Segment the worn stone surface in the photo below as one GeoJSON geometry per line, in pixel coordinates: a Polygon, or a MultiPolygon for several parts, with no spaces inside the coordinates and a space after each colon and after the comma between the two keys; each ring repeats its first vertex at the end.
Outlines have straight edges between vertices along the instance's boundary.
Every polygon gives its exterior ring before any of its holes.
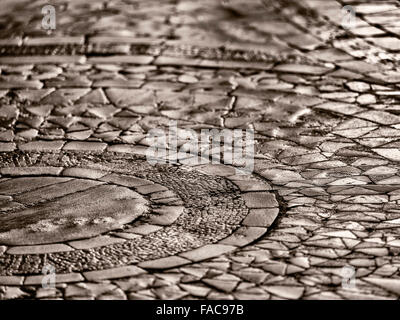
{"type": "MultiPolygon", "coordinates": [[[[146,200],[136,193],[124,187],[102,185],[101,183],[88,180],[78,179],[54,178],[50,185],[37,189],[42,178],[37,177],[28,181],[33,184],[31,189],[26,190],[22,193],[18,190],[14,191],[9,201],[20,204],[20,210],[7,210],[1,215],[0,242],[9,245],[30,245],[64,241],[88,237],[114,229],[120,228],[123,224],[133,221],[147,210],[146,200]]],[[[24,186],[25,178],[18,178],[6,181],[4,186],[0,186],[6,193],[11,194],[7,184],[11,182],[16,186],[24,186]]]]}
{"type": "MultiPolygon", "coordinates": [[[[399,162],[400,158],[399,71],[400,30],[397,25],[399,4],[395,2],[322,1],[207,1],[200,4],[192,0],[127,2],[112,0],[106,9],[91,1],[82,7],[65,0],[56,27],[51,33],[31,26],[40,26],[42,1],[22,2],[14,12],[5,8],[1,15],[8,27],[0,31],[0,175],[0,204],[2,234],[16,224],[25,231],[7,239],[20,242],[44,239],[42,234],[52,234],[47,245],[17,247],[0,240],[0,299],[38,298],[95,299],[398,299],[400,295],[399,162]],[[133,154],[145,155],[149,142],[145,135],[153,128],[167,128],[170,119],[176,119],[180,129],[253,129],[255,133],[254,183],[234,178],[235,168],[214,164],[188,170],[166,163],[163,168],[143,166],[133,154]],[[110,188],[126,188],[146,200],[151,211],[99,238],[79,239],[81,250],[58,241],[62,238],[42,216],[33,212],[86,192],[88,202],[79,204],[84,210],[94,200],[111,195],[110,188]],[[41,288],[37,279],[45,261],[55,264],[60,275],[60,288],[53,290],[41,288]],[[342,29],[342,7],[346,4],[356,8],[358,22],[355,28],[342,29]],[[354,290],[342,286],[344,266],[351,267],[356,281],[354,290]],[[8,219],[20,212],[33,213],[22,223],[8,219]],[[41,236],[33,231],[25,232],[31,225],[41,236]],[[102,187],[103,193],[89,192],[102,187]]],[[[50,211],[59,216],[66,212],[69,202],[50,211]]],[[[71,209],[67,216],[79,212],[71,209]]]]}
{"type": "Polygon", "coordinates": [[[262,236],[266,229],[258,227],[257,232],[244,234],[235,231],[249,212],[239,189],[232,181],[226,178],[202,173],[183,166],[165,164],[153,165],[140,155],[104,152],[84,153],[80,150],[65,150],[38,154],[34,152],[19,154],[15,152],[4,154],[0,160],[4,166],[15,166],[14,159],[30,158],[31,164],[23,169],[27,170],[37,165],[44,166],[57,163],[66,167],[62,172],[62,177],[57,176],[5,178],[0,184],[2,199],[3,222],[0,243],[7,245],[6,254],[1,257],[1,273],[6,275],[32,273],[39,273],[43,265],[50,262],[59,274],[78,272],[96,274],[106,267],[119,267],[136,263],[151,269],[162,269],[175,267],[235,250],[235,246],[212,243],[225,239],[232,234],[238,234],[234,244],[242,246],[262,236]],[[16,255],[23,255],[23,261],[15,264],[16,255]],[[214,252],[207,248],[217,248],[214,252]]]}

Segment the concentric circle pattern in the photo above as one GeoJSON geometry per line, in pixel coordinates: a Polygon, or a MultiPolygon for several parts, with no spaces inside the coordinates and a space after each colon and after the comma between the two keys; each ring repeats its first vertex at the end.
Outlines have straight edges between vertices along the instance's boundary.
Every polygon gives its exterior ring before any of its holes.
{"type": "Polygon", "coordinates": [[[249,243],[264,234],[278,212],[275,197],[269,190],[269,185],[253,176],[237,175],[234,167],[208,164],[193,167],[181,164],[149,164],[143,156],[131,153],[99,152],[95,153],[67,151],[51,152],[18,152],[4,153],[1,158],[1,170],[0,193],[2,201],[1,213],[0,244],[8,246],[7,252],[0,257],[0,271],[2,275],[39,274],[46,263],[53,265],[59,274],[94,271],[136,264],[145,268],[164,268],[201,260],[222,252],[228,252],[249,243]]]}

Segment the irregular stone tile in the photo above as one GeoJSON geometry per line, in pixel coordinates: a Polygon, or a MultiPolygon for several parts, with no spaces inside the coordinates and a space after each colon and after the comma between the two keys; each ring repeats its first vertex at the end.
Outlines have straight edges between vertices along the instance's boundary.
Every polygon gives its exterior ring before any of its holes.
{"type": "MultiPolygon", "coordinates": [[[[55,273],[55,283],[67,283],[84,281],[84,279],[82,275],[78,273],[60,274],[55,273]]],[[[30,285],[42,285],[46,279],[46,276],[40,275],[36,275],[38,276],[29,276],[25,278],[24,284],[25,286],[30,285]]]]}
{"type": "Polygon", "coordinates": [[[182,253],[178,255],[182,257],[194,261],[205,260],[203,259],[215,257],[228,252],[232,251],[236,249],[236,247],[228,245],[217,244],[214,244],[210,245],[206,245],[202,247],[189,251],[182,253]]]}
{"type": "Polygon", "coordinates": [[[300,299],[304,292],[304,288],[302,287],[279,286],[278,286],[263,286],[264,289],[269,292],[280,297],[287,299],[300,299]]]}
{"type": "Polygon", "coordinates": [[[4,287],[0,287],[2,289],[0,293],[0,299],[4,300],[17,299],[25,298],[25,297],[29,296],[29,294],[21,290],[20,288],[11,286],[8,286],[4,287]]]}
{"type": "Polygon", "coordinates": [[[179,284],[179,287],[184,291],[188,292],[188,294],[192,295],[197,297],[204,298],[210,293],[211,289],[207,287],[204,287],[200,285],[183,284],[179,284]]]}
{"type": "Polygon", "coordinates": [[[390,279],[372,278],[366,277],[368,278],[364,278],[363,280],[369,283],[371,283],[391,292],[397,295],[399,295],[400,293],[400,280],[396,279],[390,279]]]}
{"type": "Polygon", "coordinates": [[[25,144],[22,144],[18,145],[18,148],[23,151],[39,151],[37,150],[44,151],[51,151],[60,150],[63,146],[65,142],[63,141],[36,141],[34,142],[29,142],[25,144]]]}
{"type": "Polygon", "coordinates": [[[47,245],[25,246],[17,246],[9,248],[7,251],[8,254],[18,255],[25,254],[41,254],[57,252],[64,252],[71,251],[74,249],[64,244],[49,244],[47,245]]]}
{"type": "Polygon", "coordinates": [[[358,114],[357,116],[363,119],[365,119],[376,122],[377,123],[386,125],[395,124],[400,122],[400,117],[390,113],[382,111],[369,111],[358,114]]]}
{"type": "Polygon", "coordinates": [[[128,64],[149,64],[154,59],[152,56],[138,55],[134,56],[130,55],[113,55],[115,56],[103,57],[92,57],[88,59],[88,63],[97,64],[123,64],[121,63],[128,64]]]}
{"type": "Polygon", "coordinates": [[[67,244],[76,249],[87,249],[104,246],[111,245],[109,244],[121,243],[125,241],[124,239],[117,238],[105,236],[99,236],[97,237],[91,238],[83,240],[80,240],[68,242],[69,243],[67,244]]]}
{"type": "Polygon", "coordinates": [[[264,192],[247,192],[242,196],[246,203],[246,206],[250,208],[267,208],[278,207],[278,204],[273,194],[264,192]]]}
{"type": "Polygon", "coordinates": [[[273,70],[283,72],[292,73],[307,74],[316,75],[320,75],[326,73],[332,69],[324,67],[307,65],[293,64],[281,64],[274,68],[273,70]]]}
{"type": "Polygon", "coordinates": [[[68,142],[64,145],[63,149],[66,150],[88,151],[104,151],[107,146],[107,144],[98,142],[68,142]]]}
{"type": "Polygon", "coordinates": [[[85,168],[71,167],[73,168],[68,168],[62,171],[63,176],[76,177],[81,178],[98,179],[103,177],[108,173],[97,170],[85,168]]]}
{"type": "Polygon", "coordinates": [[[184,211],[185,208],[182,206],[166,206],[159,209],[152,210],[154,211],[152,212],[157,213],[157,215],[152,215],[149,220],[150,223],[158,225],[169,225],[175,222],[184,211]]]}
{"type": "Polygon", "coordinates": [[[276,208],[277,209],[251,209],[249,214],[248,214],[242,224],[251,227],[269,227],[275,219],[277,216],[279,212],[280,211],[276,208]]]}
{"type": "Polygon", "coordinates": [[[0,285],[11,286],[20,286],[22,285],[24,281],[24,277],[22,276],[0,276],[0,285]]]}
{"type": "Polygon", "coordinates": [[[170,257],[162,258],[154,260],[152,260],[144,262],[138,264],[139,267],[147,269],[164,269],[171,268],[191,263],[191,261],[177,256],[172,256],[170,257]]]}
{"type": "Polygon", "coordinates": [[[219,243],[224,244],[236,246],[243,246],[247,244],[252,242],[262,236],[267,230],[266,228],[258,227],[242,227],[238,229],[233,233],[233,234],[221,241],[219,243]]]}
{"type": "Polygon", "coordinates": [[[142,269],[132,265],[133,266],[126,266],[109,269],[100,270],[96,271],[92,271],[84,272],[83,275],[88,281],[99,281],[107,279],[114,279],[135,276],[146,272],[142,269]]]}
{"type": "Polygon", "coordinates": [[[92,283],[80,283],[68,285],[65,291],[65,295],[66,299],[70,299],[78,297],[81,297],[85,299],[90,298],[94,298],[104,293],[112,291],[116,289],[116,285],[105,283],[98,284],[92,283]]]}
{"type": "Polygon", "coordinates": [[[155,289],[154,290],[154,291],[158,298],[164,300],[175,300],[180,299],[186,296],[188,293],[183,291],[177,286],[164,286],[166,287],[162,287],[155,289]]]}
{"type": "Polygon", "coordinates": [[[217,289],[225,292],[228,293],[232,292],[234,290],[238,283],[238,281],[230,281],[214,279],[203,279],[202,281],[207,284],[217,289]]]}
{"type": "Polygon", "coordinates": [[[359,107],[352,104],[343,103],[337,102],[328,102],[321,104],[314,107],[314,108],[324,110],[336,112],[341,114],[350,115],[363,111],[363,109],[359,107]]]}

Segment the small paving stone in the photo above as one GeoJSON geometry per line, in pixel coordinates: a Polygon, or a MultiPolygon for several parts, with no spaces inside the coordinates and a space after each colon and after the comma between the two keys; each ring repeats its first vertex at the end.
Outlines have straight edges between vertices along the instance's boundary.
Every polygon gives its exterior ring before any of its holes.
{"type": "Polygon", "coordinates": [[[346,87],[347,85],[351,90],[359,92],[364,92],[370,90],[370,85],[367,83],[359,81],[351,81],[346,83],[346,87]]]}
{"type": "Polygon", "coordinates": [[[61,172],[63,168],[61,167],[28,167],[30,168],[24,167],[6,167],[0,169],[0,173],[3,175],[17,176],[34,175],[59,175],[61,172]]]}
{"type": "Polygon", "coordinates": [[[0,299],[5,300],[16,299],[20,299],[29,296],[26,292],[22,291],[20,288],[11,286],[5,286],[7,287],[2,287],[3,289],[1,293],[0,294],[0,299]]]}
{"type": "MultiPolygon", "coordinates": [[[[82,275],[78,273],[62,274],[57,274],[56,272],[54,279],[55,283],[64,283],[79,282],[84,280],[83,276],[82,275]]],[[[44,280],[46,280],[46,276],[40,275],[36,275],[38,276],[29,276],[25,278],[24,285],[42,285],[44,280]]]]}
{"type": "Polygon", "coordinates": [[[232,235],[220,242],[220,243],[230,245],[239,246],[243,246],[252,242],[263,235],[267,230],[266,228],[256,227],[242,227],[235,231],[232,235]]]}
{"type": "Polygon", "coordinates": [[[146,235],[157,231],[163,228],[160,226],[148,224],[144,224],[142,225],[128,229],[128,231],[137,234],[142,235],[146,235]]]}
{"type": "Polygon", "coordinates": [[[27,88],[40,89],[43,87],[43,83],[37,80],[27,81],[21,80],[23,81],[0,81],[0,88],[2,89],[21,88],[27,88]]]}
{"type": "Polygon", "coordinates": [[[70,251],[74,250],[70,247],[66,245],[62,244],[50,244],[46,245],[28,246],[23,246],[17,247],[19,246],[9,248],[7,251],[8,254],[20,255],[23,254],[40,254],[56,252],[63,252],[70,251]]]}
{"type": "Polygon", "coordinates": [[[278,204],[273,194],[264,192],[248,192],[243,195],[244,200],[246,201],[246,205],[250,208],[267,208],[278,207],[278,204]]]}
{"type": "Polygon", "coordinates": [[[175,300],[180,299],[187,295],[187,293],[183,291],[177,286],[164,286],[166,287],[161,287],[154,290],[158,298],[162,300],[175,300]]]}
{"type": "Polygon", "coordinates": [[[38,299],[55,299],[62,296],[60,292],[55,288],[39,288],[36,292],[35,298],[38,299]]]}
{"type": "Polygon", "coordinates": [[[59,150],[63,147],[64,143],[64,141],[39,141],[35,142],[29,142],[25,144],[19,145],[18,146],[19,149],[23,151],[30,151],[34,150],[47,151],[59,150]]]}
{"type": "Polygon", "coordinates": [[[306,65],[286,64],[282,64],[274,68],[275,71],[285,72],[292,73],[308,74],[317,75],[323,74],[329,71],[331,69],[324,67],[306,65]]]}
{"type": "Polygon", "coordinates": [[[90,142],[69,142],[64,145],[63,149],[66,150],[88,151],[104,151],[107,146],[108,145],[104,143],[90,142]]]}
{"type": "Polygon", "coordinates": [[[170,256],[172,257],[162,258],[155,260],[143,262],[138,264],[139,267],[147,269],[162,269],[171,268],[179,266],[190,263],[190,260],[185,259],[181,257],[175,256],[170,256]]]}
{"type": "Polygon", "coordinates": [[[22,285],[24,281],[24,277],[20,276],[0,276],[0,285],[22,285]]]}
{"type": "Polygon", "coordinates": [[[214,279],[204,279],[203,282],[209,285],[227,293],[229,293],[233,291],[236,287],[238,283],[238,281],[230,281],[214,279]]]}
{"type": "Polygon", "coordinates": [[[117,243],[121,243],[125,241],[122,239],[115,238],[106,236],[98,236],[100,237],[96,237],[88,239],[69,242],[70,243],[67,244],[76,249],[87,249],[104,246],[117,243]]]}
{"type": "Polygon", "coordinates": [[[130,153],[146,155],[147,148],[146,148],[142,146],[136,146],[117,144],[119,145],[113,145],[108,147],[106,151],[115,152],[130,153]]]}
{"type": "Polygon", "coordinates": [[[252,181],[235,181],[235,184],[239,187],[241,191],[245,192],[254,191],[265,191],[270,190],[270,186],[267,185],[263,183],[259,183],[252,181]]]}
{"type": "Polygon", "coordinates": [[[136,187],[136,189],[139,193],[144,194],[149,194],[162,191],[166,191],[169,190],[165,187],[157,184],[152,184],[154,185],[148,185],[136,187]]]}
{"type": "Polygon", "coordinates": [[[96,300],[127,300],[127,298],[123,291],[120,289],[116,289],[114,290],[100,295],[96,297],[96,300]]]}
{"type": "Polygon", "coordinates": [[[302,295],[304,291],[304,288],[302,287],[279,286],[278,286],[264,286],[265,290],[269,292],[282,298],[289,299],[299,299],[302,295]]]}
{"type": "Polygon", "coordinates": [[[363,280],[383,288],[398,295],[400,291],[400,281],[397,279],[392,279],[394,280],[389,279],[371,278],[364,278],[363,280]]]}
{"type": "Polygon", "coordinates": [[[73,56],[53,55],[48,56],[28,56],[18,57],[6,56],[0,57],[0,64],[29,64],[33,63],[37,64],[41,64],[64,63],[83,63],[86,61],[86,57],[82,56],[73,56]]]}
{"type": "Polygon", "coordinates": [[[92,281],[99,281],[107,279],[112,279],[121,278],[138,275],[139,274],[145,273],[145,271],[135,266],[125,266],[123,267],[94,271],[84,272],[83,275],[87,280],[92,281]]]}
{"type": "Polygon", "coordinates": [[[4,143],[0,142],[0,152],[8,152],[13,151],[17,148],[16,147],[15,143],[4,143]]]}
{"type": "Polygon", "coordinates": [[[65,291],[65,297],[68,299],[79,297],[86,299],[94,298],[104,293],[110,292],[116,289],[116,285],[105,283],[100,284],[90,283],[84,284],[86,283],[79,283],[75,284],[68,285],[65,291]]]}
{"type": "Polygon", "coordinates": [[[84,178],[96,179],[101,178],[107,174],[106,172],[103,172],[99,170],[96,170],[84,168],[67,168],[61,173],[65,176],[68,176],[84,178]]]}
{"type": "Polygon", "coordinates": [[[149,221],[153,224],[160,225],[169,225],[175,222],[183,212],[185,207],[181,206],[166,206],[159,209],[152,211],[158,214],[152,216],[149,221]]]}
{"type": "Polygon", "coordinates": [[[247,216],[243,222],[244,225],[251,227],[269,227],[275,219],[278,214],[279,210],[278,208],[274,209],[251,209],[249,214],[247,216]]]}
{"type": "Polygon", "coordinates": [[[34,45],[65,44],[65,43],[72,44],[83,44],[84,42],[84,37],[82,36],[76,36],[74,37],[36,37],[32,38],[28,37],[24,39],[24,44],[27,45],[34,45]]]}
{"type": "Polygon", "coordinates": [[[210,288],[205,287],[197,285],[185,284],[180,284],[179,286],[185,291],[192,295],[197,297],[204,298],[208,295],[211,290],[210,288]]]}
{"type": "Polygon", "coordinates": [[[191,251],[185,252],[180,254],[181,257],[194,261],[205,260],[203,259],[214,257],[224,253],[232,251],[236,249],[236,247],[228,245],[216,244],[214,245],[207,245],[191,251]]]}
{"type": "Polygon", "coordinates": [[[101,57],[95,57],[87,59],[89,63],[99,64],[103,63],[104,64],[114,63],[139,64],[149,64],[154,58],[151,56],[127,56],[122,56],[101,57]]]}

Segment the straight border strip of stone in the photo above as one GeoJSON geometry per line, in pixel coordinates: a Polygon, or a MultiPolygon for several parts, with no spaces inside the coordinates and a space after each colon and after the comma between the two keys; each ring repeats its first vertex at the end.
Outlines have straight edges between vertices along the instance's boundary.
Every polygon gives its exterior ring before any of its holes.
{"type": "Polygon", "coordinates": [[[88,58],[87,62],[93,64],[108,64],[112,63],[129,64],[141,64],[145,65],[149,64],[154,60],[154,56],[144,55],[111,55],[113,56],[101,57],[92,57],[88,58]]]}
{"type": "MultiPolygon", "coordinates": [[[[81,273],[75,273],[57,274],[56,272],[55,277],[55,283],[68,283],[84,281],[85,280],[81,273]]],[[[26,285],[41,285],[43,280],[46,275],[37,275],[33,276],[26,276],[24,281],[23,284],[26,285]]]]}
{"type": "Polygon", "coordinates": [[[111,279],[121,278],[139,275],[140,274],[146,273],[146,271],[136,266],[132,265],[128,265],[126,266],[100,270],[83,272],[83,276],[89,281],[99,281],[111,279]]]}
{"type": "Polygon", "coordinates": [[[0,57],[0,64],[39,64],[58,63],[63,64],[67,63],[71,63],[82,64],[86,62],[86,56],[80,55],[53,55],[49,56],[43,55],[33,55],[29,56],[4,56],[0,57]]]}
{"type": "Polygon", "coordinates": [[[154,64],[157,65],[170,65],[206,67],[227,68],[229,69],[234,68],[269,70],[273,67],[273,63],[265,62],[254,62],[244,61],[222,60],[210,60],[199,58],[188,58],[176,57],[164,56],[160,56],[155,59],[154,64]]]}
{"type": "Polygon", "coordinates": [[[16,255],[29,254],[43,254],[48,253],[63,252],[72,251],[75,249],[63,243],[56,243],[54,244],[33,245],[31,246],[17,246],[9,247],[9,249],[5,252],[8,254],[16,255]]]}
{"type": "Polygon", "coordinates": [[[22,285],[24,281],[25,277],[26,276],[0,276],[0,285],[8,285],[15,286],[22,285]]]}

